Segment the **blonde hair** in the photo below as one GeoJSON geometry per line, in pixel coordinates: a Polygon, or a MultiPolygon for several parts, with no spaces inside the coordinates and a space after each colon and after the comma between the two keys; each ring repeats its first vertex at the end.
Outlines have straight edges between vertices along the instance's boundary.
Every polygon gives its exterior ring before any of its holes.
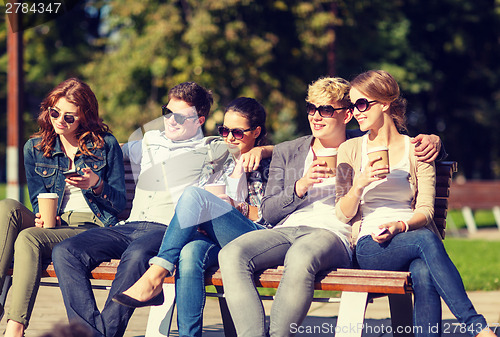
{"type": "Polygon", "coordinates": [[[400,90],[397,82],[391,74],[382,70],[370,70],[355,77],[351,82],[351,86],[355,88],[365,95],[377,101],[390,104],[389,112],[396,126],[399,131],[407,131],[405,114],[407,102],[404,98],[400,96],[400,90]]]}
{"type": "Polygon", "coordinates": [[[308,88],[308,93],[306,101],[310,103],[314,102],[321,105],[327,105],[331,104],[335,102],[339,102],[343,107],[347,107],[350,103],[349,97],[350,83],[343,78],[335,77],[323,77],[310,84],[308,88]]]}

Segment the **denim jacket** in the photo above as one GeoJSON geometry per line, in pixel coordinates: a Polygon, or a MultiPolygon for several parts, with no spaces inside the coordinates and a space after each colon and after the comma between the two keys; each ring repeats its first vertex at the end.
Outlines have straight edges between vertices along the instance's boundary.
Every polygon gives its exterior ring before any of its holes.
{"type": "MultiPolygon", "coordinates": [[[[91,189],[82,189],[83,195],[89,207],[105,226],[112,226],[118,221],[117,216],[126,206],[126,192],[124,174],[123,157],[121,149],[115,137],[109,133],[104,136],[105,145],[101,148],[93,150],[93,144],[87,144],[89,149],[96,157],[84,155],[83,154],[75,156],[75,167],[77,171],[89,166],[102,180],[104,185],[101,195],[95,195],[91,189]]],[[[61,208],[66,183],[63,172],[69,169],[70,160],[62,150],[59,137],[56,138],[54,149],[50,157],[44,157],[43,152],[34,146],[41,142],[41,137],[28,139],[24,147],[24,162],[30,198],[34,213],[38,213],[38,202],[37,197],[39,193],[58,193],[58,216],[64,212],[61,208]]]]}

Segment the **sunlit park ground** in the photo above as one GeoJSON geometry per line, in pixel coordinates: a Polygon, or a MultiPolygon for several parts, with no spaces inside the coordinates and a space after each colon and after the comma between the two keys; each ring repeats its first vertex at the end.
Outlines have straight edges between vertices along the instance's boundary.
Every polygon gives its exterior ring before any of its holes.
{"type": "MultiPolygon", "coordinates": [[[[452,210],[448,213],[447,224],[447,236],[444,243],[451,258],[459,270],[464,282],[467,291],[484,290],[482,291],[500,290],[500,260],[498,257],[500,253],[500,233],[496,236],[499,240],[492,240],[470,239],[464,234],[465,222],[459,210],[452,210]]],[[[487,210],[475,212],[475,218],[479,231],[484,230],[497,230],[492,212],[487,210]]],[[[0,184],[0,200],[5,198],[6,188],[6,184],[0,184]]],[[[31,209],[27,190],[25,192],[25,205],[31,209]]],[[[273,289],[264,289],[260,292],[267,294],[272,294],[273,289]]]]}

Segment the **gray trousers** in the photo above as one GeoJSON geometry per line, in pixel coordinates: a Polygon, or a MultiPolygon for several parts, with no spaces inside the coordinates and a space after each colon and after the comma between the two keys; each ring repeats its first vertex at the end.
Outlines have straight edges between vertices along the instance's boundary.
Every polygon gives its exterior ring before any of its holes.
{"type": "MultiPolygon", "coordinates": [[[[11,265],[14,257],[14,267],[11,300],[7,318],[23,324],[27,328],[41,279],[42,265],[44,261],[50,261],[53,247],[65,239],[76,235],[88,229],[103,225],[93,213],[67,212],[61,215],[61,226],[54,229],[35,228],[35,217],[33,213],[19,202],[11,199],[0,200],[0,290],[3,285],[7,272],[11,265]]],[[[1,313],[5,308],[0,308],[1,313]]]]}
{"type": "Polygon", "coordinates": [[[282,227],[271,229],[256,230],[242,235],[225,246],[219,254],[219,263],[222,275],[226,300],[239,337],[262,337],[267,335],[264,309],[257,290],[253,281],[253,274],[257,271],[279,265],[284,265],[284,271],[271,309],[269,335],[273,337],[294,336],[294,329],[298,328],[306,316],[311,304],[313,296],[315,275],[320,271],[338,267],[350,267],[351,263],[347,250],[340,238],[328,230],[302,226],[300,227],[282,227]]]}

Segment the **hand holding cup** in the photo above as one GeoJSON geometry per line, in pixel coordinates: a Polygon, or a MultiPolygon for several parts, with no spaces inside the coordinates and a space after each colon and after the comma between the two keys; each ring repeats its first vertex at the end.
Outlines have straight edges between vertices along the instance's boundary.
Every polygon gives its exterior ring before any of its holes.
{"type": "Polygon", "coordinates": [[[43,224],[43,228],[55,228],[57,223],[56,216],[57,218],[58,195],[55,193],[40,193],[38,196],[38,202],[40,218],[40,222],[35,221],[36,224],[43,224]]]}
{"type": "Polygon", "coordinates": [[[374,161],[372,166],[374,169],[383,170],[383,173],[378,174],[378,177],[383,178],[390,173],[389,164],[388,147],[375,147],[368,150],[367,154],[368,154],[369,161],[374,161]]]}
{"type": "Polygon", "coordinates": [[[335,177],[336,173],[337,157],[337,149],[335,148],[323,148],[325,149],[320,149],[315,152],[317,159],[325,161],[327,165],[331,172],[331,173],[327,175],[330,177],[335,177]]]}

